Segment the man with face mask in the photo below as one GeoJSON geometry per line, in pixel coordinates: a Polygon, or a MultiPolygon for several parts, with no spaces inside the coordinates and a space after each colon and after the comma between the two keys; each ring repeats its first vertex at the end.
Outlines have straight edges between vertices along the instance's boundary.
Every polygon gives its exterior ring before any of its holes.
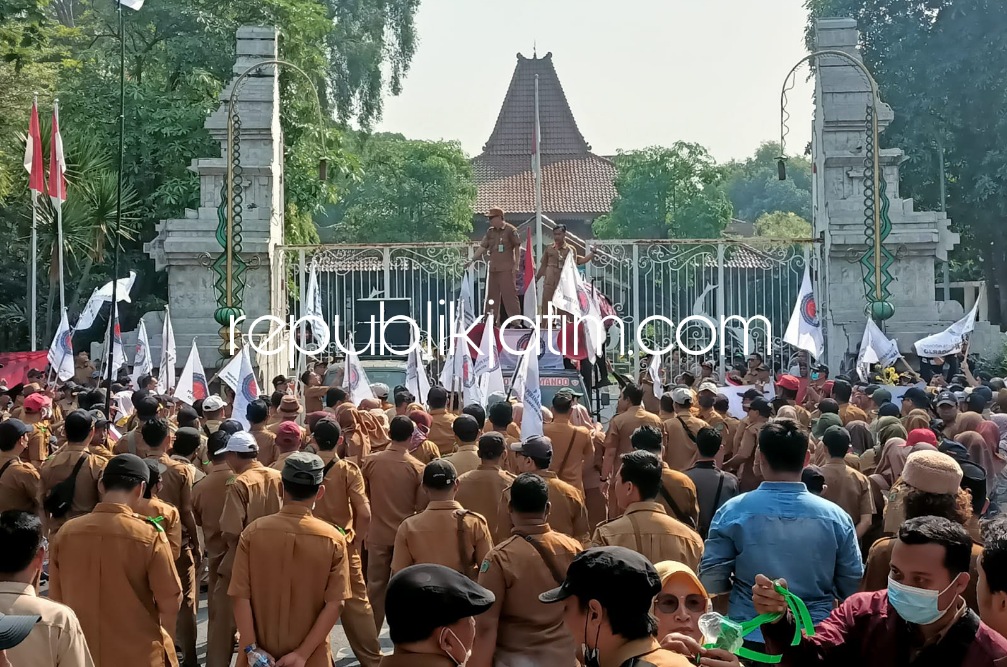
{"type": "Polygon", "coordinates": [[[564,581],[559,587],[541,594],[538,599],[545,603],[564,603],[564,621],[575,642],[581,643],[584,664],[588,667],[684,667],[691,664],[686,657],[660,648],[657,636],[657,622],[650,612],[654,597],[662,590],[661,580],[654,566],[642,555],[622,547],[600,547],[585,550],[571,561],[564,581]]]}
{"type": "MultiPolygon", "coordinates": [[[[780,620],[762,626],[768,653],[784,654],[781,664],[807,667],[857,664],[861,667],[912,665],[916,667],[991,667],[1007,662],[1007,641],[984,624],[960,596],[968,585],[972,540],[962,525],[943,517],[924,516],[906,521],[899,529],[898,540],[893,549],[888,589],[852,595],[816,627],[814,636],[802,635],[797,646],[791,646],[795,633],[794,621],[783,598],[775,589],[774,582],[762,575],[756,576],[752,599],[757,613],[784,613],[780,620]]],[[[778,580],[779,585],[786,587],[786,581],[778,580]]]]}
{"type": "Polygon", "coordinates": [[[435,564],[418,564],[403,569],[390,579],[387,589],[385,608],[390,638],[394,645],[394,653],[383,657],[379,667],[465,667],[470,659],[475,638],[475,616],[488,611],[496,600],[492,592],[451,568],[435,564]]]}

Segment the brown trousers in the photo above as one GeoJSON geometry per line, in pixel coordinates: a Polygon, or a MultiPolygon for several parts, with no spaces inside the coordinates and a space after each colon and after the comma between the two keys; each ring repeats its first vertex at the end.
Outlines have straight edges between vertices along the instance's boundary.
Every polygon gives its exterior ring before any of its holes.
{"type": "Polygon", "coordinates": [[[585,490],[585,503],[588,515],[589,524],[592,531],[601,523],[607,520],[607,501],[600,488],[596,487],[585,490]]]}
{"type": "Polygon", "coordinates": [[[349,550],[350,581],[351,597],[345,600],[340,620],[352,651],[362,667],[377,667],[381,660],[381,651],[375,621],[374,611],[369,601],[359,549],[351,546],[349,550]]]}
{"type": "Polygon", "coordinates": [[[379,633],[384,621],[385,611],[385,597],[390,577],[390,569],[392,558],[393,546],[368,546],[367,580],[367,592],[372,607],[374,625],[379,633]]]}
{"type": "Polygon", "coordinates": [[[198,606],[198,585],[192,548],[185,545],[175,563],[182,590],[182,598],[176,622],[176,631],[175,644],[182,652],[183,658],[179,667],[198,667],[196,651],[196,642],[197,628],[196,617],[198,606]]]}
{"type": "Polygon", "coordinates": [[[506,312],[507,317],[520,316],[522,312],[516,290],[515,279],[515,271],[489,271],[487,278],[486,297],[487,312],[492,312],[498,327],[504,318],[501,314],[501,304],[506,312]],[[492,304],[488,303],[492,300],[492,304]]]}
{"type": "Polygon", "coordinates": [[[217,573],[225,554],[209,557],[208,613],[206,667],[230,667],[234,649],[234,639],[236,631],[231,600],[227,593],[229,582],[229,576],[223,576],[217,573]]]}

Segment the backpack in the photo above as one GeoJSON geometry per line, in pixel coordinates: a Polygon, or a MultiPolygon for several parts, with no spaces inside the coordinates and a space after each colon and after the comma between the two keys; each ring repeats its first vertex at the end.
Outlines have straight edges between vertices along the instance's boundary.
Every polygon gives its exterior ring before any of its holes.
{"type": "Polygon", "coordinates": [[[44,510],[53,518],[63,518],[70,510],[75,492],[76,480],[78,473],[89,455],[86,451],[77,461],[70,476],[55,485],[47,494],[43,502],[44,510]]]}

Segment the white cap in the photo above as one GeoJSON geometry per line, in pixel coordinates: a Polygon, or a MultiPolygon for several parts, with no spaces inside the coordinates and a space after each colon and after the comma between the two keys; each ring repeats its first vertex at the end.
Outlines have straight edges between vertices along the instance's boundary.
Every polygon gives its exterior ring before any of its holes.
{"type": "Polygon", "coordinates": [[[369,386],[376,398],[387,398],[389,394],[389,388],[387,384],[381,383],[374,383],[369,386]]]}
{"type": "Polygon", "coordinates": [[[712,382],[704,382],[699,385],[698,392],[708,391],[712,393],[717,394],[719,390],[716,384],[712,382]]]}
{"type": "Polygon", "coordinates": [[[693,393],[688,389],[683,387],[679,387],[672,390],[672,399],[674,403],[681,405],[691,403],[693,399],[693,393]]]}
{"type": "Polygon", "coordinates": [[[219,395],[213,394],[204,399],[202,406],[204,411],[215,412],[221,410],[226,406],[226,402],[219,395]]]}
{"type": "Polygon", "coordinates": [[[258,452],[258,446],[256,440],[250,433],[243,431],[239,431],[230,436],[225,446],[213,453],[213,456],[218,456],[226,452],[247,453],[254,453],[258,452]]]}

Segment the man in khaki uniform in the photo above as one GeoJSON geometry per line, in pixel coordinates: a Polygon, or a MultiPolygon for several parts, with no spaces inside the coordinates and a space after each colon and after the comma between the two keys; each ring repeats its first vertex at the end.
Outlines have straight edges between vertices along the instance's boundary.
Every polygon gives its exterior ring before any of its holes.
{"type": "Polygon", "coordinates": [[[113,450],[114,454],[130,453],[146,459],[150,453],[142,439],[140,430],[147,421],[158,417],[160,409],[160,404],[156,396],[148,395],[143,397],[134,404],[135,425],[131,430],[116,441],[113,450]]]}
{"type": "Polygon", "coordinates": [[[379,631],[384,621],[384,598],[388,584],[397,529],[403,520],[426,505],[426,497],[422,489],[423,464],[410,455],[408,451],[415,425],[408,417],[396,416],[390,423],[389,434],[392,441],[385,449],[367,458],[361,467],[371,504],[372,519],[366,543],[368,552],[367,573],[367,589],[374,613],[375,626],[379,631]]]}
{"type": "MultiPolygon", "coordinates": [[[[716,413],[722,420],[722,425],[719,430],[724,447],[718,455],[718,465],[722,465],[723,461],[733,454],[733,444],[735,439],[735,435],[738,431],[740,427],[740,420],[734,417],[729,413],[730,405],[729,398],[723,394],[717,394],[714,404],[714,409],[716,413]]],[[[704,420],[711,424],[711,420],[704,420]]]]}
{"type": "Polygon", "coordinates": [[[23,642],[14,647],[6,649],[6,656],[15,667],[94,667],[79,620],[73,611],[67,606],[39,596],[34,585],[41,573],[46,556],[43,534],[44,529],[38,515],[16,510],[0,513],[0,538],[3,548],[0,558],[0,615],[41,617],[23,642]]]}
{"type": "Polygon", "coordinates": [[[432,419],[432,423],[427,438],[436,444],[440,452],[441,458],[451,454],[454,448],[454,434],[452,426],[457,416],[447,411],[448,393],[443,387],[434,387],[429,390],[427,401],[430,409],[429,413],[432,419]]]}
{"type": "Polygon", "coordinates": [[[49,456],[50,436],[52,428],[53,416],[52,398],[37,391],[26,398],[23,405],[23,419],[26,424],[33,427],[33,431],[21,456],[23,460],[33,465],[37,471],[41,467],[41,463],[49,456]]]}
{"type": "Polygon", "coordinates": [[[636,430],[632,437],[633,450],[650,452],[662,460],[662,477],[657,500],[662,504],[668,514],[694,530],[698,530],[700,510],[697,490],[694,483],[686,474],[670,468],[663,459],[662,433],[653,426],[643,426],[636,430]]]}
{"type": "Polygon", "coordinates": [[[304,399],[305,413],[309,414],[313,412],[322,411],[324,408],[323,402],[329,387],[321,384],[321,376],[310,370],[306,370],[299,376],[303,387],[304,399]]]}
{"type": "Polygon", "coordinates": [[[475,418],[467,414],[462,414],[457,417],[452,424],[452,430],[456,440],[455,452],[443,458],[451,462],[459,476],[478,468],[481,462],[478,452],[477,440],[481,433],[481,429],[475,418]]]}
{"type": "Polygon", "coordinates": [[[715,409],[718,393],[718,388],[716,384],[708,381],[700,384],[697,391],[696,400],[698,407],[696,414],[697,417],[719,432],[723,430],[724,419],[720,413],[715,409]]]}
{"type": "Polygon", "coordinates": [[[596,530],[592,540],[593,546],[620,546],[637,551],[653,563],[669,560],[682,562],[697,572],[703,552],[703,541],[698,534],[679,521],[668,516],[661,504],[656,502],[661,482],[661,461],[653,454],[643,451],[636,451],[622,457],[622,465],[614,492],[620,505],[625,510],[622,517],[601,524],[596,530]]]}
{"type": "Polygon", "coordinates": [[[506,665],[534,656],[538,664],[560,667],[575,667],[577,663],[574,641],[563,624],[564,609],[560,606],[540,604],[538,595],[561,584],[571,561],[582,548],[576,540],[552,530],[547,522],[549,507],[548,484],[537,475],[526,473],[519,476],[511,486],[510,501],[514,535],[503,541],[491,550],[481,565],[478,581],[495,595],[496,601],[489,611],[477,618],[476,640],[473,651],[472,667],[490,667],[495,663],[506,665]]]}
{"type": "Polygon", "coordinates": [[[514,443],[519,442],[519,438],[512,436],[509,427],[513,425],[513,405],[503,400],[488,405],[487,419],[490,429],[487,433],[497,432],[504,438],[505,446],[504,454],[501,460],[501,468],[512,474],[517,474],[516,464],[509,448],[514,443]]]}
{"type": "Polygon", "coordinates": [[[324,464],[323,473],[324,495],[317,499],[313,512],[316,517],[331,524],[343,533],[347,541],[350,595],[345,601],[341,618],[343,627],[352,651],[363,667],[377,667],[381,657],[381,651],[371,605],[367,593],[360,552],[369,530],[371,515],[370,505],[366,495],[364,479],[360,470],[353,462],[338,458],[335,452],[341,438],[341,429],[332,418],[319,421],[314,428],[312,436],[324,464]]]}
{"type": "Polygon", "coordinates": [[[87,352],[82,350],[76,354],[74,361],[74,380],[77,384],[86,386],[90,380],[93,373],[97,370],[95,366],[91,361],[87,352]]]}
{"type": "Polygon", "coordinates": [[[263,399],[256,399],[247,406],[246,417],[250,425],[249,431],[255,440],[259,449],[258,460],[264,465],[268,466],[275,462],[278,455],[275,444],[275,434],[266,427],[269,416],[269,403],[263,399]]]}
{"type": "Polygon", "coordinates": [[[145,463],[148,467],[148,481],[141,499],[137,501],[133,508],[136,513],[145,518],[153,519],[164,532],[168,540],[173,560],[176,564],[182,551],[182,530],[178,510],[171,504],[159,497],[161,489],[161,466],[154,460],[146,458],[145,463]]]}
{"type": "Polygon", "coordinates": [[[290,421],[284,421],[277,424],[274,440],[277,454],[275,461],[269,466],[276,471],[282,471],[285,459],[300,449],[303,442],[303,430],[296,422],[290,421]]]}
{"type": "Polygon", "coordinates": [[[41,481],[40,498],[44,499],[56,485],[73,476],[75,480],[71,504],[64,514],[58,517],[47,514],[45,518],[46,525],[50,538],[54,535],[65,522],[72,518],[86,514],[92,511],[99,501],[98,483],[108,459],[89,452],[88,447],[94,431],[94,419],[91,414],[83,410],[76,410],[69,413],[64,421],[64,426],[67,442],[62,449],[44,462],[40,472],[41,481]]]}
{"type": "Polygon", "coordinates": [[[549,304],[559,283],[561,273],[568,255],[573,253],[575,264],[580,265],[588,263],[594,256],[593,249],[589,248],[585,256],[578,255],[574,247],[567,244],[567,226],[560,224],[554,227],[553,232],[554,245],[546,247],[543,251],[543,255],[535,280],[545,279],[540,312],[546,315],[549,311],[549,304]]]}
{"type": "Polygon", "coordinates": [[[695,437],[699,430],[709,426],[706,422],[692,415],[691,411],[693,396],[690,390],[682,387],[678,387],[662,396],[661,400],[663,412],[673,415],[663,421],[664,441],[664,459],[670,468],[682,472],[691,468],[698,457],[695,437]]]}
{"type": "Polygon", "coordinates": [[[502,323],[506,318],[500,314],[502,305],[507,317],[518,316],[522,314],[516,291],[516,270],[521,243],[516,227],[504,221],[504,212],[499,208],[491,208],[486,215],[489,220],[489,228],[473,258],[466,266],[470,266],[474,262],[488,256],[488,268],[486,292],[487,312],[492,312],[496,321],[502,323]]]}
{"type": "Polygon", "coordinates": [[[821,467],[826,486],[822,496],[838,505],[849,514],[856,528],[858,538],[862,538],[870,527],[876,510],[870,484],[866,476],[847,465],[845,458],[849,451],[851,443],[851,436],[845,428],[840,426],[830,426],[823,435],[823,442],[830,458],[826,464],[821,467]]]}
{"type": "Polygon", "coordinates": [[[19,510],[40,514],[40,475],[34,466],[22,460],[21,456],[34,432],[34,428],[18,419],[11,418],[0,423],[0,511],[19,510]]]}
{"type": "Polygon", "coordinates": [[[219,431],[208,437],[213,467],[206,477],[194,485],[192,494],[193,510],[197,523],[202,529],[208,560],[208,581],[207,598],[208,616],[206,661],[207,667],[228,667],[231,659],[234,633],[230,602],[225,583],[217,574],[227,550],[227,544],[220,530],[220,520],[228,487],[237,478],[226,462],[226,445],[231,436],[227,432],[219,431]],[[226,613],[227,619],[221,620],[220,615],[226,613]]]}
{"type": "Polygon", "coordinates": [[[582,396],[565,387],[557,392],[552,401],[554,420],[543,425],[544,435],[550,439],[553,444],[553,459],[549,469],[555,472],[559,479],[575,487],[584,494],[584,469],[586,461],[594,461],[594,446],[591,432],[584,427],[571,424],[571,414],[575,398],[582,396]]]}
{"type": "MultiPolygon", "coordinates": [[[[228,465],[235,474],[235,479],[227,485],[224,504],[220,519],[220,531],[227,545],[227,551],[218,570],[218,586],[224,585],[229,589],[232,567],[241,533],[253,520],[279,512],[282,501],[282,488],[280,472],[264,466],[257,460],[258,452],[254,438],[246,432],[238,432],[231,436],[222,450],[217,450],[216,454],[225,454],[228,465]]],[[[229,664],[235,626],[232,613],[229,609],[217,617],[220,623],[226,625],[213,631],[214,638],[226,643],[229,664]]],[[[212,649],[223,651],[223,646],[212,649]]],[[[208,629],[208,639],[212,630],[208,629]]]]}
{"type": "Polygon", "coordinates": [[[800,390],[800,382],[796,376],[784,374],[780,377],[776,384],[779,397],[785,400],[787,404],[794,408],[798,415],[798,420],[806,431],[811,428],[811,415],[809,411],[802,406],[797,404],[796,398],[800,390]]]}
{"type": "Polygon", "coordinates": [[[311,667],[330,667],[333,663],[329,635],[339,617],[345,600],[350,597],[349,569],[346,540],[334,526],[312,515],[312,508],[323,495],[324,464],[316,454],[297,452],[286,459],[282,473],[283,505],[279,512],[252,521],[241,534],[228,591],[232,599],[239,636],[240,655],[256,651],[284,665],[311,667]]]}
{"type": "Polygon", "coordinates": [[[844,426],[848,425],[852,421],[863,421],[869,423],[869,417],[865,411],[851,403],[853,392],[853,388],[851,384],[845,380],[838,379],[833,382],[832,396],[839,404],[839,415],[844,426]]]}
{"type": "MultiPolygon", "coordinates": [[[[618,457],[632,451],[631,438],[633,432],[642,425],[652,425],[661,428],[661,419],[656,415],[647,411],[642,405],[643,395],[643,389],[637,385],[629,384],[623,390],[619,403],[620,412],[610,421],[604,445],[604,453],[602,469],[602,480],[610,480],[615,469],[618,457]]],[[[610,495],[610,511],[615,507],[610,495]]]]}
{"type": "MultiPolygon", "coordinates": [[[[550,509],[549,522],[552,529],[567,535],[577,540],[582,544],[587,544],[590,537],[590,530],[587,519],[587,513],[582,493],[562,480],[549,469],[552,458],[552,443],[546,436],[532,436],[522,442],[511,446],[512,453],[516,453],[517,465],[520,473],[530,472],[546,480],[549,489],[550,509]]],[[[509,533],[513,527],[509,510],[500,514],[499,523],[501,532],[509,533]]],[[[509,490],[504,493],[504,507],[509,507],[510,498],[509,490]]]]}
{"type": "Polygon", "coordinates": [[[143,494],[149,474],[148,465],[133,454],[114,456],[106,465],[101,482],[102,500],[91,513],[68,521],[50,544],[49,597],[72,608],[79,618],[94,662],[100,666],[161,667],[178,665],[172,637],[180,602],[181,590],[166,537],[157,524],[136,514],[133,509],[143,494]]]}
{"type": "Polygon", "coordinates": [[[514,476],[501,468],[501,460],[506,446],[503,436],[495,431],[484,435],[479,440],[477,452],[481,462],[478,468],[459,476],[457,492],[455,498],[463,507],[484,517],[488,524],[493,544],[497,544],[509,535],[502,533],[499,523],[499,516],[506,508],[501,506],[504,491],[513,483],[514,476]]]}
{"type": "Polygon", "coordinates": [[[458,483],[457,472],[448,460],[438,459],[427,464],[424,469],[422,482],[429,500],[425,510],[404,520],[396,532],[391,568],[392,575],[408,566],[421,563],[433,563],[451,567],[475,580],[479,566],[492,546],[492,540],[486,520],[478,514],[467,510],[455,500],[458,483]]]}

